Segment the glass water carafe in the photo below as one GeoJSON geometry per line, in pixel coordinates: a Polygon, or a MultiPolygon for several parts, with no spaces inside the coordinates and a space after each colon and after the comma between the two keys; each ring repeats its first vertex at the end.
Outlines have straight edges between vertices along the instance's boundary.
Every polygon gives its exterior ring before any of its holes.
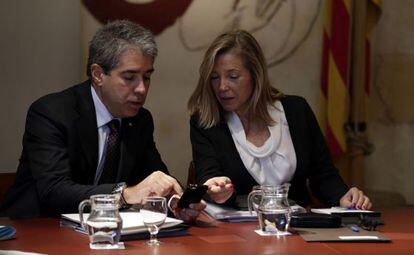
{"type": "Polygon", "coordinates": [[[290,183],[276,186],[267,185],[263,185],[258,189],[253,190],[248,197],[249,211],[255,210],[258,216],[259,223],[262,233],[270,235],[284,235],[289,234],[288,230],[290,221],[290,217],[291,211],[288,200],[288,194],[290,183]]]}
{"type": "Polygon", "coordinates": [[[122,222],[119,212],[119,195],[115,194],[103,194],[101,195],[94,195],[90,197],[90,199],[82,201],[79,205],[79,215],[82,226],[88,233],[90,241],[90,249],[116,249],[121,236],[122,222]],[[85,222],[83,215],[83,210],[86,205],[90,205],[91,211],[85,222]]]}

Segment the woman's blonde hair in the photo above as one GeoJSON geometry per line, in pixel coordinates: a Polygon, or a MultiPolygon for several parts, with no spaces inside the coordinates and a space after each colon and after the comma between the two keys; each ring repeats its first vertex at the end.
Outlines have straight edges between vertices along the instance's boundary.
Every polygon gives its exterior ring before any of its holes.
{"type": "Polygon", "coordinates": [[[224,111],[222,108],[215,95],[210,82],[214,63],[218,56],[234,50],[239,54],[245,67],[249,71],[253,81],[253,91],[248,103],[248,114],[252,114],[261,119],[268,125],[274,123],[267,109],[267,106],[283,95],[275,88],[271,86],[268,76],[266,62],[260,46],[253,36],[246,31],[242,30],[237,30],[232,32],[224,33],[216,38],[206,52],[199,70],[199,78],[197,87],[190,97],[188,104],[188,108],[191,115],[196,114],[198,115],[200,127],[209,128],[219,123],[223,118],[224,111]]]}

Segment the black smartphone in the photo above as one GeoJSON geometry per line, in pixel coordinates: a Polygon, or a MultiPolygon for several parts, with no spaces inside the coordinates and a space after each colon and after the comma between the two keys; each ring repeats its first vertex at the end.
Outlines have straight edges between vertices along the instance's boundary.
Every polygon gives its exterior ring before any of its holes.
{"type": "Polygon", "coordinates": [[[186,189],[179,200],[177,206],[180,208],[188,208],[190,203],[199,203],[207,191],[208,190],[208,186],[204,185],[190,184],[186,189]]]}

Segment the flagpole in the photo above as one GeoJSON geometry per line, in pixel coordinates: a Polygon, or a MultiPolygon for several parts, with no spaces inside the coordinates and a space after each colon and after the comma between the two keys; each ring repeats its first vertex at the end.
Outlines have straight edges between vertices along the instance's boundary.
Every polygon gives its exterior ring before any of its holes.
{"type": "Polygon", "coordinates": [[[367,0],[353,0],[352,31],[352,39],[351,84],[350,120],[349,124],[347,125],[350,167],[350,181],[352,186],[356,186],[363,189],[364,187],[364,176],[365,160],[364,149],[361,145],[365,139],[366,134],[365,103],[365,61],[366,51],[365,47],[366,33],[367,3],[367,0]]]}

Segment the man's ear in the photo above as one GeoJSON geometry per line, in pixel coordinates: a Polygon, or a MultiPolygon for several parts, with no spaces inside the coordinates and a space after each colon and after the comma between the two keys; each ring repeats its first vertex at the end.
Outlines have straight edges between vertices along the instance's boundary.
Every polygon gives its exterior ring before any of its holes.
{"type": "Polygon", "coordinates": [[[91,74],[93,83],[97,85],[97,86],[101,86],[103,82],[104,77],[103,76],[105,75],[104,71],[101,66],[100,66],[97,64],[93,64],[90,66],[91,70],[91,74]]]}

